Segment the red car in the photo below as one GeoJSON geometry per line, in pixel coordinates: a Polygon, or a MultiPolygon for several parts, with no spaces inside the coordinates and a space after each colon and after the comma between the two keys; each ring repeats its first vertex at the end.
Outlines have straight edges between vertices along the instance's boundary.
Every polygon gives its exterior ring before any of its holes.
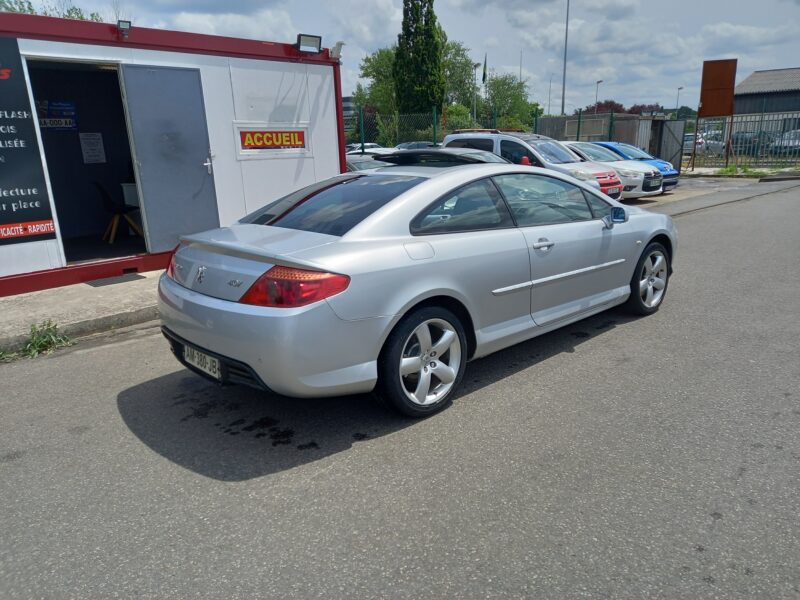
{"type": "Polygon", "coordinates": [[[595,174],[598,182],[600,186],[600,190],[611,198],[618,199],[620,198],[622,190],[622,184],[616,172],[612,170],[609,171],[595,174]]]}

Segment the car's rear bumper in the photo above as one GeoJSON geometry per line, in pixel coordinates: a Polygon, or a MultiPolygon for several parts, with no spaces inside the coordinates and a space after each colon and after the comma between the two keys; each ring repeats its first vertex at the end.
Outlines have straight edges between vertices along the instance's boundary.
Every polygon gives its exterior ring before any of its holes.
{"type": "Polygon", "coordinates": [[[240,383],[272,390],[283,395],[298,397],[315,397],[367,392],[372,390],[377,380],[377,360],[381,344],[392,321],[391,317],[347,321],[339,318],[325,301],[294,309],[270,308],[247,305],[206,296],[183,287],[164,275],[159,281],[159,310],[164,330],[178,359],[184,364],[183,346],[187,344],[220,360],[223,383],[240,383]]]}

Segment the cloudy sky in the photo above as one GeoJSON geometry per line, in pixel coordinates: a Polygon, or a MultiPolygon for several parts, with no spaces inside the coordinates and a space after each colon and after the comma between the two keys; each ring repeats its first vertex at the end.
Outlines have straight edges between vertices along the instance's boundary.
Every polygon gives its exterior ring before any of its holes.
{"type": "MultiPolygon", "coordinates": [[[[674,106],[678,86],[683,86],[680,103],[697,107],[702,60],[738,57],[738,82],[754,70],[800,66],[800,0],[674,0],[659,2],[652,0],[571,0],[566,101],[567,112],[594,102],[596,80],[601,80],[600,99],[610,98],[626,104],[658,102],[668,107],[674,106]]],[[[403,0],[136,0],[118,0],[123,14],[139,25],[277,41],[294,41],[297,32],[322,34],[325,47],[343,40],[343,89],[346,95],[355,87],[361,58],[375,49],[395,43],[401,26],[403,0]]],[[[489,67],[497,72],[519,72],[521,54],[523,77],[528,80],[532,99],[547,107],[549,83],[552,76],[551,112],[560,111],[562,62],[566,0],[435,0],[436,13],[449,38],[464,42],[477,63],[487,54],[489,67]]],[[[110,15],[109,0],[78,0],[75,4],[110,15]]]]}

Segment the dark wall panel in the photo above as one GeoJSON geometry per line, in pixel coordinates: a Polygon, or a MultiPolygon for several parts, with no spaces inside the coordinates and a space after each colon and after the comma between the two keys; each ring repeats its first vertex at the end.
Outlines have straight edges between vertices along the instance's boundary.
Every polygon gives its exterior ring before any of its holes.
{"type": "Polygon", "coordinates": [[[800,91],[794,91],[792,92],[781,92],[761,94],[755,94],[739,95],[735,97],[735,114],[757,114],[763,112],[773,113],[776,112],[787,112],[800,111],[800,91]]]}

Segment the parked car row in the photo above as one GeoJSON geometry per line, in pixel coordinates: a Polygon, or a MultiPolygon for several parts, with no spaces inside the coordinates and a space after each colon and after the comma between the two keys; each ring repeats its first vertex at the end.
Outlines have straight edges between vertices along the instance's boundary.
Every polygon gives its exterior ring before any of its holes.
{"type": "MultiPolygon", "coordinates": [[[[765,131],[736,131],[731,134],[731,150],[735,155],[748,156],[800,154],[800,129],[777,133],[765,131]]],[[[712,131],[708,132],[690,133],[684,135],[683,150],[683,155],[690,155],[693,151],[698,155],[722,156],[725,152],[726,143],[723,131],[712,131]]]]}
{"type": "MultiPolygon", "coordinates": [[[[500,157],[512,163],[549,169],[565,174],[592,185],[611,198],[633,199],[658,195],[670,190],[678,184],[679,173],[671,163],[654,157],[632,145],[619,142],[561,142],[546,136],[521,132],[480,129],[459,130],[444,137],[441,150],[470,149],[476,152],[472,156],[473,162],[493,162],[492,156],[500,157]]],[[[392,149],[371,143],[348,145],[348,172],[383,167],[389,156],[400,156],[399,152],[421,150],[424,154],[406,154],[389,163],[394,164],[421,164],[425,161],[436,161],[439,166],[464,163],[470,159],[456,159],[440,154],[426,152],[437,149],[433,142],[405,142],[392,149]]]]}
{"type": "Polygon", "coordinates": [[[444,147],[467,147],[494,152],[514,163],[535,166],[561,172],[593,185],[612,198],[632,199],[660,194],[678,185],[679,173],[671,163],[655,158],[635,146],[618,142],[560,142],[542,135],[513,132],[491,132],[471,131],[448,135],[443,142],[444,147]]]}

